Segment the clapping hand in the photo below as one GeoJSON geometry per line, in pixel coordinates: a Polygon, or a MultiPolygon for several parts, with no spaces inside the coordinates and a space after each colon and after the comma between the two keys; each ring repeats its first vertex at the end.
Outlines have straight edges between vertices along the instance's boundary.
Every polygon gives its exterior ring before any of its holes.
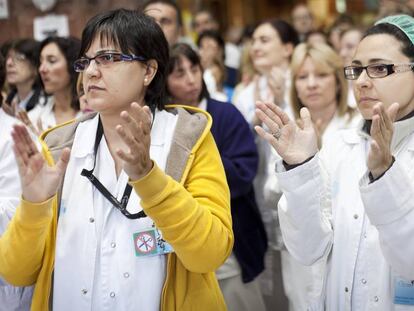
{"type": "Polygon", "coordinates": [[[266,126],[270,131],[270,133],[260,126],[256,126],[255,129],[260,136],[268,141],[287,164],[292,165],[301,163],[316,154],[318,150],[317,136],[311,120],[310,114],[307,108],[302,108],[300,112],[302,126],[300,128],[297,123],[289,118],[287,114],[279,107],[272,103],[256,102],[256,113],[259,118],[266,126]]]}
{"type": "Polygon", "coordinates": [[[393,128],[393,123],[396,117],[399,107],[398,103],[394,103],[387,109],[385,108],[383,103],[379,103],[374,106],[373,111],[372,123],[370,133],[372,139],[367,160],[367,166],[373,177],[377,178],[383,174],[392,164],[391,143],[394,129],[393,128]]]}
{"type": "Polygon", "coordinates": [[[267,80],[268,86],[272,93],[273,102],[279,106],[283,105],[284,100],[285,90],[285,80],[286,80],[285,76],[285,72],[281,69],[277,67],[273,67],[271,70],[267,80]]]}
{"type": "Polygon", "coordinates": [[[60,158],[55,166],[49,166],[42,155],[36,147],[24,125],[14,125],[12,133],[13,142],[14,142],[13,148],[18,166],[22,189],[23,198],[29,202],[38,203],[45,201],[55,195],[64,175],[69,159],[70,151],[68,147],[64,149],[60,158]]]}
{"type": "Polygon", "coordinates": [[[131,180],[137,180],[147,175],[154,165],[150,157],[150,143],[151,119],[152,119],[150,110],[148,106],[141,107],[136,103],[132,103],[130,112],[124,111],[120,113],[122,124],[116,126],[117,132],[129,148],[129,150],[118,149],[116,152],[120,159],[124,160],[123,168],[131,180]]]}
{"type": "Polygon", "coordinates": [[[23,110],[19,110],[16,115],[18,119],[26,125],[36,136],[40,136],[40,134],[44,131],[40,117],[37,122],[37,127],[33,124],[28,116],[27,111],[23,110]]]}

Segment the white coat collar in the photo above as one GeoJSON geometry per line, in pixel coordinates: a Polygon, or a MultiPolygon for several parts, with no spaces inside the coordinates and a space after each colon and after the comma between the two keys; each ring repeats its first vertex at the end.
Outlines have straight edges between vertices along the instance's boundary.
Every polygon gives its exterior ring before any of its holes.
{"type": "MultiPolygon", "coordinates": [[[[400,121],[394,122],[394,133],[391,145],[391,150],[395,150],[395,149],[403,139],[409,135],[414,132],[414,117],[400,121]]],[[[356,130],[350,130],[344,131],[343,136],[344,141],[349,144],[358,144],[361,140],[366,139],[370,139],[370,136],[362,130],[363,125],[365,120],[361,120],[359,125],[356,130]]],[[[408,150],[414,150],[414,140],[412,138],[407,147],[408,150]]]]}
{"type": "MultiPolygon", "coordinates": [[[[95,138],[98,126],[99,114],[95,114],[97,115],[91,119],[84,122],[80,123],[76,131],[76,135],[79,139],[80,144],[71,152],[74,157],[82,158],[89,155],[93,155],[94,151],[95,138]]],[[[163,121],[169,113],[164,110],[156,110],[155,116],[152,127],[151,132],[151,146],[160,146],[164,144],[166,135],[164,135],[165,128],[163,126],[163,121]]]]}

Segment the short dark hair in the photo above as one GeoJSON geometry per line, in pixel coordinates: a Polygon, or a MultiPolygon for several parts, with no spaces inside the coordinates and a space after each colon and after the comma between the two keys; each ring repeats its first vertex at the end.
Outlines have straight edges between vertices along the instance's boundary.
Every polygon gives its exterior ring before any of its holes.
{"type": "MultiPolygon", "coordinates": [[[[184,57],[188,59],[192,65],[199,66],[202,71],[201,61],[199,56],[197,52],[193,50],[191,46],[185,43],[177,43],[172,46],[170,50],[170,55],[168,67],[168,76],[172,73],[177,65],[179,66],[181,62],[181,57],[184,57]]],[[[210,98],[206,85],[202,77],[202,88],[199,99],[200,101],[205,98],[206,99],[210,98]]]]}
{"type": "Polygon", "coordinates": [[[177,18],[177,22],[180,27],[184,26],[183,25],[182,13],[180,8],[176,2],[177,1],[171,0],[148,0],[144,2],[141,8],[141,10],[145,13],[146,8],[150,5],[153,4],[159,3],[171,6],[172,7],[175,9],[177,18]]]}
{"type": "Polygon", "coordinates": [[[281,40],[284,44],[290,43],[295,47],[299,42],[299,37],[297,32],[293,27],[292,25],[287,22],[283,20],[277,19],[271,19],[263,21],[256,26],[256,30],[259,26],[266,24],[270,25],[275,29],[279,36],[281,40]]]}
{"type": "Polygon", "coordinates": [[[396,26],[388,23],[382,23],[373,26],[366,31],[362,38],[363,39],[371,35],[380,34],[387,34],[392,36],[401,43],[401,52],[409,58],[411,62],[414,62],[414,45],[405,33],[396,26]]]}
{"type": "Polygon", "coordinates": [[[49,37],[42,41],[40,47],[40,53],[46,45],[53,43],[57,45],[60,51],[64,56],[66,60],[67,64],[67,70],[70,76],[71,97],[71,107],[78,111],[80,108],[76,89],[76,85],[78,77],[78,73],[74,71],[73,66],[74,62],[78,57],[80,46],[80,41],[78,38],[70,37],[55,37],[49,37]]]}
{"type": "Polygon", "coordinates": [[[218,31],[210,30],[206,30],[200,34],[197,40],[197,46],[200,47],[201,41],[205,38],[210,38],[216,41],[216,42],[223,52],[223,58],[225,58],[225,44],[224,39],[223,39],[218,31]]]}
{"type": "Polygon", "coordinates": [[[154,60],[158,63],[158,68],[155,76],[151,83],[148,87],[145,96],[145,101],[147,105],[153,108],[164,109],[166,98],[166,80],[169,55],[168,45],[163,32],[157,23],[150,17],[141,12],[123,9],[115,10],[101,13],[89,20],[83,31],[81,47],[79,57],[83,57],[95,38],[112,42],[115,46],[119,47],[122,53],[131,54],[143,57],[146,60],[154,60]]]}

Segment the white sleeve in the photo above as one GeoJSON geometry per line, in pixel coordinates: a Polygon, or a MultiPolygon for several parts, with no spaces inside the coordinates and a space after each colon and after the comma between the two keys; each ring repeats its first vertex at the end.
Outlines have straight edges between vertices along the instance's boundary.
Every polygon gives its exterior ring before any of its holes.
{"type": "Polygon", "coordinates": [[[263,193],[265,202],[274,202],[273,205],[275,206],[279,200],[281,195],[281,191],[278,180],[276,176],[275,169],[275,163],[281,159],[272,146],[270,151],[268,160],[266,164],[266,180],[265,178],[263,193]]]}
{"type": "MultiPolygon", "coordinates": [[[[10,220],[13,216],[16,208],[20,200],[21,189],[19,176],[14,154],[12,150],[12,144],[10,139],[6,139],[0,146],[0,235],[5,230],[10,220]]],[[[6,132],[1,134],[6,135],[6,132]]]]}
{"type": "Polygon", "coordinates": [[[367,172],[360,181],[360,191],[365,210],[372,224],[377,228],[382,251],[388,262],[396,272],[410,280],[414,279],[414,249],[413,245],[414,239],[414,176],[411,163],[411,168],[397,159],[390,168],[381,178],[370,184],[367,172]]]}
{"type": "Polygon", "coordinates": [[[282,161],[279,161],[276,166],[278,182],[283,192],[283,196],[279,202],[278,211],[283,238],[287,249],[296,260],[305,265],[311,265],[323,257],[329,254],[333,243],[332,215],[327,176],[317,153],[310,161],[288,171],[284,171],[282,161]]]}

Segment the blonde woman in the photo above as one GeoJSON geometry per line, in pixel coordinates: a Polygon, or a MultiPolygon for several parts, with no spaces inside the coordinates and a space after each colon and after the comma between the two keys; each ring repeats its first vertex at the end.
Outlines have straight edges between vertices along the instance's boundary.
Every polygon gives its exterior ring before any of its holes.
{"type": "MultiPolygon", "coordinates": [[[[300,108],[305,107],[309,110],[311,118],[319,134],[319,143],[323,146],[327,141],[337,130],[356,126],[360,119],[356,111],[349,107],[347,103],[348,86],[343,74],[343,64],[339,55],[330,47],[324,44],[315,44],[303,43],[297,46],[292,56],[291,67],[291,85],[290,94],[292,111],[295,119],[300,119],[300,108]]],[[[284,249],[282,253],[282,273],[286,295],[290,302],[290,310],[306,310],[320,294],[322,289],[325,263],[319,262],[309,267],[300,264],[284,249]]],[[[268,167],[269,174],[265,186],[266,199],[276,201],[281,194],[275,174],[273,174],[275,161],[281,158],[272,148],[272,157],[268,167]]]]}

